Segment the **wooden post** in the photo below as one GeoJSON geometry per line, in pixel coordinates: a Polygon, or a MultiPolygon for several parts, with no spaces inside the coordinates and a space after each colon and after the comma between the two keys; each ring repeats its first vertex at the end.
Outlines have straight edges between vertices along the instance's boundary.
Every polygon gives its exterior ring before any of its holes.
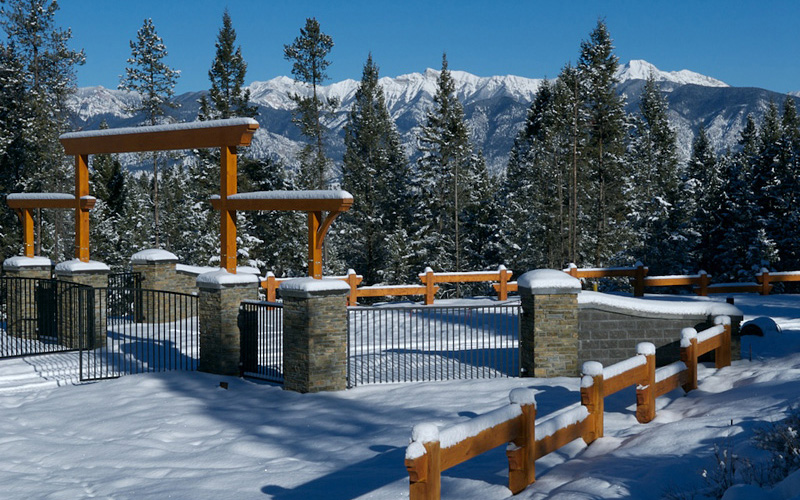
{"type": "Polygon", "coordinates": [[[535,392],[529,389],[519,388],[511,391],[509,397],[511,404],[519,404],[522,410],[520,417],[521,426],[519,438],[513,442],[514,448],[506,451],[509,467],[509,488],[513,494],[517,494],[535,482],[535,466],[536,454],[535,431],[536,409],[535,392]]]}
{"type": "Polygon", "coordinates": [[[357,293],[357,287],[361,280],[359,280],[358,276],[353,269],[349,269],[348,272],[347,278],[346,280],[350,287],[350,291],[348,295],[348,299],[347,306],[356,306],[358,294],[357,293]]]}
{"type": "Polygon", "coordinates": [[[425,297],[425,305],[432,305],[434,302],[435,291],[434,288],[434,274],[432,269],[429,267],[425,269],[425,273],[423,277],[421,277],[422,281],[426,288],[425,297]]]}
{"type": "Polygon", "coordinates": [[[567,272],[568,274],[573,277],[578,278],[578,270],[577,266],[573,263],[568,264],[567,272]]]}
{"type": "Polygon", "coordinates": [[[642,297],[644,294],[644,280],[646,272],[644,266],[641,262],[637,262],[634,280],[634,297],[642,297]]]}
{"type": "Polygon", "coordinates": [[[220,165],[221,169],[220,176],[220,239],[221,257],[220,266],[224,268],[230,273],[235,274],[237,265],[236,222],[236,212],[228,208],[227,197],[237,193],[237,151],[235,146],[221,146],[220,165]]]}
{"type": "Polygon", "coordinates": [[[322,255],[321,242],[319,239],[319,229],[322,222],[322,211],[308,211],[308,249],[309,253],[308,260],[308,270],[309,276],[318,279],[322,279],[322,255]]]}
{"type": "Polygon", "coordinates": [[[582,371],[583,377],[581,385],[581,404],[587,408],[591,424],[586,427],[586,431],[582,439],[588,444],[599,438],[603,437],[604,433],[604,393],[603,386],[604,382],[603,367],[601,363],[592,361],[583,363],[582,371]]]}
{"type": "Polygon", "coordinates": [[[762,267],[761,274],[761,288],[760,295],[769,295],[771,290],[770,279],[770,274],[768,269],[762,267]]]}
{"type": "Polygon", "coordinates": [[[264,288],[266,292],[266,297],[267,301],[272,302],[276,302],[276,291],[278,284],[276,283],[276,279],[273,272],[269,271],[271,272],[267,272],[266,279],[262,281],[262,288],[264,288]]]}
{"type": "Polygon", "coordinates": [[[646,342],[642,342],[637,345],[637,354],[646,356],[646,379],[641,381],[637,387],[636,392],[637,403],[636,418],[641,423],[647,423],[653,420],[656,415],[655,400],[655,347],[652,343],[646,342]]]}
{"type": "Polygon", "coordinates": [[[731,329],[730,318],[727,316],[717,316],[714,321],[716,325],[722,324],[725,330],[722,334],[722,341],[720,346],[715,351],[715,368],[719,369],[731,365],[731,329]]]}
{"type": "Polygon", "coordinates": [[[31,258],[35,256],[34,231],[34,225],[32,209],[24,208],[22,209],[16,210],[21,222],[23,230],[23,243],[24,247],[23,252],[23,256],[31,258]]]}
{"type": "Polygon", "coordinates": [[[499,282],[498,299],[502,301],[507,300],[508,294],[508,288],[507,284],[510,277],[512,273],[506,269],[505,265],[501,265],[498,270],[499,272],[499,282]]]}
{"type": "Polygon", "coordinates": [[[75,196],[76,200],[75,213],[75,258],[87,263],[90,259],[89,242],[89,214],[88,210],[83,210],[80,205],[81,198],[89,195],[88,154],[79,154],[75,156],[75,196]]]}
{"type": "Polygon", "coordinates": [[[688,393],[693,390],[697,389],[697,331],[693,328],[684,328],[681,333],[681,344],[680,358],[687,368],[687,381],[682,387],[684,391],[688,393]]]}
{"type": "Polygon", "coordinates": [[[710,279],[708,275],[705,271],[701,270],[699,273],[699,279],[700,281],[698,293],[701,296],[708,296],[708,287],[710,279]]]}
{"type": "Polygon", "coordinates": [[[425,454],[419,457],[412,459],[406,459],[405,464],[409,474],[409,500],[439,500],[441,489],[441,462],[440,443],[437,436],[435,440],[422,443],[425,449],[425,454]]]}

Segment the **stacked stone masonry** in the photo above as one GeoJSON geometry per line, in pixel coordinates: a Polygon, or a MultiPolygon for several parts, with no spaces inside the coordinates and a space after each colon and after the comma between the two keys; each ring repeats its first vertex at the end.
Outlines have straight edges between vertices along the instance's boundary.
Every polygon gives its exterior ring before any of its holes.
{"type": "Polygon", "coordinates": [[[6,277],[11,278],[21,278],[17,280],[11,280],[7,283],[8,287],[7,331],[11,336],[34,340],[38,340],[38,307],[37,292],[34,280],[45,280],[51,278],[51,266],[35,267],[24,267],[8,268],[4,270],[6,277]]]}
{"type": "Polygon", "coordinates": [[[73,348],[86,348],[93,349],[105,346],[107,333],[106,301],[98,296],[108,285],[108,271],[97,271],[73,273],[56,271],[56,279],[60,281],[93,288],[90,290],[59,286],[58,307],[63,311],[68,311],[72,314],[59,314],[59,324],[60,338],[66,347],[73,348]],[[93,301],[93,318],[87,317],[87,301],[93,301]],[[86,328],[91,322],[92,326],[86,328]]]}
{"type": "Polygon", "coordinates": [[[239,375],[240,347],[240,335],[238,321],[240,304],[244,300],[257,300],[257,288],[253,286],[230,286],[219,289],[211,288],[201,288],[199,296],[199,307],[200,351],[199,370],[212,373],[226,375],[239,375]]]}

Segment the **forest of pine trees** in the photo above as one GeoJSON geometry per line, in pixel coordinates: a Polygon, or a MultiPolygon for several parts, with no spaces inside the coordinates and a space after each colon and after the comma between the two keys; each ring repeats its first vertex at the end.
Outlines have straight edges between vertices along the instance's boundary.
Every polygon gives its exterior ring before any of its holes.
{"type": "MultiPolygon", "coordinates": [[[[748,280],[762,267],[783,270],[800,269],[800,122],[793,99],[770,104],[761,123],[749,118],[737,148],[717,156],[704,127],[697,128],[689,162],[680,161],[664,95],[652,76],[645,84],[639,109],[627,114],[614,76],[618,66],[611,37],[602,20],[580,45],[575,64],[566,64],[557,77],[542,84],[513,143],[505,173],[491,176],[480,152],[473,143],[444,53],[432,106],[418,126],[416,151],[404,151],[379,82],[379,64],[368,54],[355,100],[346,119],[343,164],[336,166],[325,150],[332,103],[320,100],[315,88],[326,80],[334,43],[314,18],[309,18],[293,42],[282,47],[297,85],[311,90],[290,95],[297,107],[293,118],[307,142],[293,166],[240,151],[239,191],[343,188],[354,195],[354,206],[333,225],[326,249],[325,274],[341,274],[351,268],[365,276],[365,284],[413,282],[426,265],[438,271],[494,270],[501,263],[518,273],[542,267],[627,265],[639,260],[650,266],[650,275],[706,271],[718,280],[748,280]]],[[[71,32],[54,25],[57,0],[7,0],[0,16],[7,38],[0,45],[0,192],[72,191],[72,159],[64,156],[57,137],[68,129],[67,96],[75,90],[75,70],[85,60],[82,52],[68,49],[71,32]]],[[[97,155],[91,158],[91,188],[98,201],[91,217],[92,258],[123,269],[134,252],[157,245],[170,250],[186,263],[209,266],[218,263],[218,216],[207,200],[218,188],[219,152],[198,150],[148,158],[155,171],[132,175],[115,155],[97,155]]],[[[306,274],[305,214],[256,212],[238,214],[239,261],[282,276],[306,274]]],[[[201,97],[198,121],[241,116],[259,118],[244,86],[247,67],[227,10],[217,36],[215,58],[210,62],[208,92],[201,97]]],[[[146,124],[165,123],[178,71],[165,64],[166,46],[149,19],[131,42],[132,54],[120,87],[141,93],[146,124]]],[[[43,210],[36,217],[38,253],[59,262],[71,258],[72,216],[68,211],[43,210]]],[[[14,213],[0,199],[0,259],[21,253],[20,225],[14,213]]]]}

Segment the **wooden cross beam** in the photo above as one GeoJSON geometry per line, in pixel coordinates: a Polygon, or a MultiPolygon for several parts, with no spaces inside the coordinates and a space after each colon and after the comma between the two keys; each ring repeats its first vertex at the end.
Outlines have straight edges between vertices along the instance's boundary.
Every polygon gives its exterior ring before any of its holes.
{"type": "Polygon", "coordinates": [[[215,209],[223,211],[268,211],[272,210],[283,211],[304,211],[308,213],[308,264],[309,276],[319,279],[322,277],[322,248],[325,237],[334,220],[342,213],[350,209],[353,203],[353,196],[345,190],[312,190],[310,191],[268,191],[234,194],[224,199],[220,197],[212,197],[211,202],[215,209]],[[327,216],[323,217],[323,212],[327,212],[327,216]]]}

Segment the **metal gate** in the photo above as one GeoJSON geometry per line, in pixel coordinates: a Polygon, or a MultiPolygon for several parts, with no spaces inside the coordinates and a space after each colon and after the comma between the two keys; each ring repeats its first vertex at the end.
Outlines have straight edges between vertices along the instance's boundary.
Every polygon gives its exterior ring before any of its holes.
{"type": "Polygon", "coordinates": [[[284,383],[283,362],[283,304],[274,302],[254,301],[245,300],[241,303],[239,313],[240,345],[240,375],[278,383],[284,383]]]}

